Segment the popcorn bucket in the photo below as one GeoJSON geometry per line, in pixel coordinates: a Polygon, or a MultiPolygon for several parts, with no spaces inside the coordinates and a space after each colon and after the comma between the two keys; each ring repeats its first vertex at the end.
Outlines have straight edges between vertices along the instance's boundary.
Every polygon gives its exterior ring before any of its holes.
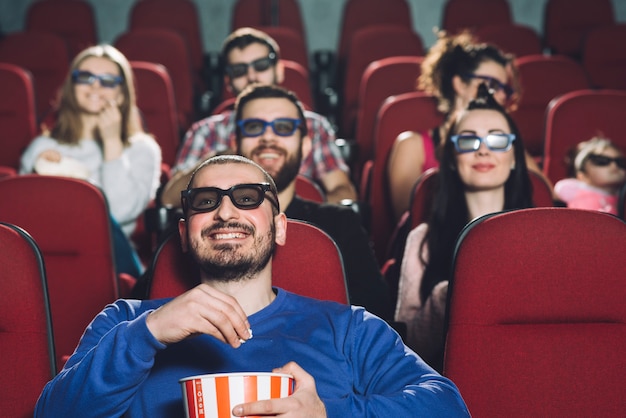
{"type": "Polygon", "coordinates": [[[180,379],[183,393],[183,399],[187,418],[229,418],[233,417],[231,413],[234,406],[243,403],[269,399],[287,397],[293,393],[294,380],[292,376],[286,374],[263,372],[244,372],[242,373],[227,373],[200,375],[180,379]]]}

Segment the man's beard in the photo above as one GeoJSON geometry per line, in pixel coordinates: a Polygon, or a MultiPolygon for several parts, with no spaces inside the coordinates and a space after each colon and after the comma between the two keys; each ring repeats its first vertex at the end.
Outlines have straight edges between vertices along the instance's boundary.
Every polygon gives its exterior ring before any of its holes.
{"type": "MultiPolygon", "coordinates": [[[[229,243],[219,244],[215,246],[212,254],[206,254],[196,241],[193,245],[192,256],[202,271],[210,280],[222,282],[231,282],[240,281],[252,278],[266,267],[274,253],[276,232],[274,223],[272,222],[270,230],[265,236],[255,236],[252,252],[244,254],[238,251],[242,245],[229,243]]],[[[252,227],[234,222],[222,222],[202,232],[202,236],[206,237],[215,229],[224,229],[229,227],[242,229],[252,234],[255,232],[252,227]]]]}

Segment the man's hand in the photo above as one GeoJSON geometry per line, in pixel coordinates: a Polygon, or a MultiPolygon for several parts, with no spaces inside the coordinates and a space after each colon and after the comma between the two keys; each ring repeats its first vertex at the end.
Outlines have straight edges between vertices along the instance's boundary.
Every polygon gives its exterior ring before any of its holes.
{"type": "Polygon", "coordinates": [[[238,416],[249,416],[253,415],[272,416],[277,416],[287,418],[305,417],[310,418],[321,418],[327,416],[324,404],[317,394],[315,382],[314,378],[304,370],[296,362],[290,362],[280,368],[274,369],[273,372],[289,374],[293,376],[295,381],[295,386],[294,393],[289,397],[258,401],[238,405],[233,408],[233,415],[238,416]]]}
{"type": "Polygon", "coordinates": [[[148,328],[157,340],[165,344],[171,344],[197,334],[206,334],[211,335],[237,349],[243,342],[251,337],[249,330],[250,326],[246,315],[236,299],[217,290],[205,284],[201,284],[164,305],[148,315],[146,323],[148,328]]]}

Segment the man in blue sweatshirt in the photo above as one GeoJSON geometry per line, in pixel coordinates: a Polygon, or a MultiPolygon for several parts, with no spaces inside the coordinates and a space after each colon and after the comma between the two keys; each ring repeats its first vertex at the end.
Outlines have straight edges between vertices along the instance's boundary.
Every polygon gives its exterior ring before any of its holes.
{"type": "MultiPolygon", "coordinates": [[[[286,217],[279,209],[276,187],[270,175],[255,163],[241,156],[221,156],[209,159],[197,170],[182,197],[185,219],[180,221],[179,230],[184,250],[189,251],[201,270],[201,285],[173,299],[140,301],[120,300],[106,307],[88,327],[76,350],[60,373],[45,387],[36,407],[35,417],[170,417],[185,416],[179,379],[197,374],[249,371],[276,371],[293,375],[296,383],[294,392],[290,397],[242,404],[233,409],[233,416],[354,417],[470,416],[455,385],[434,371],[402,343],[401,339],[384,321],[360,308],[302,297],[272,286],[272,256],[275,246],[284,244],[287,232],[286,217]]],[[[267,124],[266,129],[275,129],[276,125],[267,124]]]]}

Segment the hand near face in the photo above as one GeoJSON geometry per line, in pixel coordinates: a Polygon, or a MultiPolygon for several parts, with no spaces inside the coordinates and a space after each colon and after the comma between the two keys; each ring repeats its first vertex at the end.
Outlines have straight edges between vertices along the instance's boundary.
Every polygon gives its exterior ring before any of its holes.
{"type": "Polygon", "coordinates": [[[103,143],[105,160],[112,160],[120,157],[123,150],[123,146],[121,138],[121,126],[122,118],[121,113],[115,101],[111,99],[104,107],[97,117],[96,128],[99,132],[103,143]]]}
{"type": "Polygon", "coordinates": [[[97,127],[104,142],[106,142],[111,140],[120,139],[122,118],[120,110],[114,100],[110,100],[103,108],[98,116],[97,127]]]}
{"type": "Polygon", "coordinates": [[[314,378],[303,369],[296,362],[290,362],[282,367],[273,370],[273,372],[289,374],[293,376],[295,381],[295,389],[291,396],[284,398],[266,400],[247,403],[235,406],[233,410],[233,415],[238,416],[249,416],[253,415],[272,416],[278,416],[288,418],[305,417],[309,418],[326,417],[326,412],[324,404],[317,394],[315,382],[314,378]]]}
{"type": "Polygon", "coordinates": [[[251,337],[248,330],[250,326],[246,315],[236,299],[217,290],[205,284],[200,284],[149,314],[147,321],[148,328],[158,341],[164,344],[171,344],[198,334],[206,334],[211,335],[221,341],[237,348],[242,344],[241,340],[245,341],[251,337]]]}

